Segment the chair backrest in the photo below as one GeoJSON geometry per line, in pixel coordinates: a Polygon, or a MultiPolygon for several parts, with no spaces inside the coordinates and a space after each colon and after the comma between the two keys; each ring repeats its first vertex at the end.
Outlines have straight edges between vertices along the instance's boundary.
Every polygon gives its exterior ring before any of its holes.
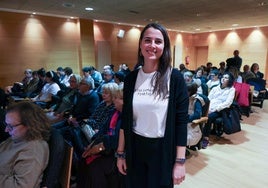
{"type": "Polygon", "coordinates": [[[48,142],[50,152],[49,156],[49,160],[48,165],[45,170],[44,172],[43,179],[41,185],[41,187],[55,188],[59,187],[59,179],[61,171],[61,169],[63,165],[63,161],[65,154],[65,146],[64,139],[59,130],[52,128],[51,134],[50,138],[48,142]]]}
{"type": "Polygon", "coordinates": [[[63,165],[61,170],[60,179],[59,179],[61,187],[64,188],[68,188],[70,187],[71,171],[72,164],[73,152],[73,148],[66,140],[64,145],[65,149],[65,155],[63,161],[63,165]]]}

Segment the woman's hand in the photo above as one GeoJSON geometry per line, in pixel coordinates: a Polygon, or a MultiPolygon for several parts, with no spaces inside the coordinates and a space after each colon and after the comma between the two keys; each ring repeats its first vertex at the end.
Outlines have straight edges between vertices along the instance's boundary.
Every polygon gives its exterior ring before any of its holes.
{"type": "Polygon", "coordinates": [[[180,184],[181,183],[185,180],[185,164],[180,164],[176,163],[174,164],[173,173],[173,184],[176,185],[180,184]]]}
{"type": "Polygon", "coordinates": [[[123,158],[117,158],[117,165],[118,169],[121,174],[126,175],[127,173],[127,169],[126,160],[123,158]]]}
{"type": "Polygon", "coordinates": [[[79,124],[76,119],[77,118],[72,117],[71,115],[68,119],[69,126],[70,125],[79,126],[79,124]]]}
{"type": "Polygon", "coordinates": [[[85,158],[89,156],[98,154],[99,153],[105,149],[103,145],[103,143],[100,143],[91,147],[91,145],[88,146],[85,150],[82,155],[83,158],[85,158]]]}

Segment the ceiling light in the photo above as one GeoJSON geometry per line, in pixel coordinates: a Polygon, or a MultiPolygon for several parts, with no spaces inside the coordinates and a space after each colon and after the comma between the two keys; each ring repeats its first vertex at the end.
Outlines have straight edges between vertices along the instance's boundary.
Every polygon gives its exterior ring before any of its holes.
{"type": "Polygon", "coordinates": [[[86,7],[85,10],[90,11],[94,10],[94,9],[90,7],[86,7]]]}
{"type": "Polygon", "coordinates": [[[239,24],[232,24],[233,27],[235,27],[239,26],[239,24]]]}
{"type": "Polygon", "coordinates": [[[261,2],[257,4],[260,6],[264,6],[268,4],[265,2],[261,2]]]}

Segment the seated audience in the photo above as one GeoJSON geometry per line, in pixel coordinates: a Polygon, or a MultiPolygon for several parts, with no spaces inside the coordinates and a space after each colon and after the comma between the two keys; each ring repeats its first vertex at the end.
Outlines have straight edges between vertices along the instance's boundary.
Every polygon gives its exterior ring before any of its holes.
{"type": "Polygon", "coordinates": [[[65,77],[65,73],[63,68],[62,67],[58,67],[56,70],[57,75],[58,75],[59,81],[61,84],[61,82],[65,77]]]}
{"type": "Polygon", "coordinates": [[[221,79],[221,84],[213,88],[212,89],[209,93],[208,97],[210,101],[208,116],[208,121],[203,130],[203,135],[204,137],[202,141],[202,148],[204,149],[208,146],[209,142],[209,138],[211,130],[211,126],[214,121],[219,117],[221,116],[221,112],[220,111],[226,108],[230,107],[233,102],[235,95],[235,88],[233,87],[234,79],[233,75],[231,73],[227,72],[226,72],[221,79]]]}
{"type": "Polygon", "coordinates": [[[56,73],[52,71],[50,71],[46,73],[46,75],[45,79],[46,83],[43,87],[40,93],[40,94],[33,98],[31,98],[32,101],[38,105],[43,108],[47,108],[47,107],[52,100],[52,96],[57,94],[57,93],[60,89],[59,85],[58,84],[58,78],[56,73]]]}
{"type": "Polygon", "coordinates": [[[32,98],[33,98],[40,94],[40,93],[42,89],[46,83],[46,72],[44,68],[39,68],[41,69],[37,70],[38,81],[36,89],[35,89],[29,97],[32,98]]]}
{"type": "Polygon", "coordinates": [[[116,110],[112,113],[109,114],[109,116],[104,124],[100,129],[99,132],[94,135],[92,143],[86,148],[82,155],[85,160],[81,160],[78,170],[77,183],[77,187],[84,188],[90,187],[91,188],[106,188],[111,187],[116,188],[120,187],[120,179],[119,173],[116,166],[116,159],[114,156],[114,152],[116,151],[118,143],[119,132],[121,120],[121,114],[123,103],[123,87],[118,85],[118,88],[114,87],[112,91],[112,96],[113,100],[116,110]]]}
{"type": "Polygon", "coordinates": [[[113,83],[114,81],[114,72],[110,69],[106,69],[108,70],[104,70],[103,73],[103,80],[100,84],[98,88],[96,88],[96,90],[100,96],[102,93],[102,86],[108,83],[113,83]]]}
{"type": "Polygon", "coordinates": [[[202,86],[202,83],[200,79],[194,79],[193,77],[193,73],[189,71],[186,71],[183,75],[184,77],[184,81],[185,79],[186,84],[189,83],[193,83],[193,82],[197,84],[198,86],[198,88],[197,93],[202,94],[203,94],[203,90],[201,84],[202,86]]]}
{"type": "Polygon", "coordinates": [[[242,83],[243,82],[242,77],[240,74],[240,73],[236,67],[230,67],[229,70],[230,73],[234,76],[235,82],[242,83]]]}
{"type": "Polygon", "coordinates": [[[88,123],[93,129],[98,130],[103,126],[104,122],[106,122],[110,114],[114,112],[114,107],[112,95],[113,90],[119,86],[115,83],[108,83],[102,86],[103,93],[102,94],[103,101],[97,106],[97,107],[94,112],[89,118],[87,121],[87,125],[88,123]]]}
{"type": "Polygon", "coordinates": [[[218,70],[213,70],[210,72],[209,79],[206,84],[207,84],[209,91],[214,87],[219,85],[220,84],[220,80],[218,76],[219,76],[219,74],[218,70]]]}
{"type": "Polygon", "coordinates": [[[99,104],[99,98],[97,94],[94,90],[94,80],[90,77],[86,78],[83,78],[79,84],[79,89],[77,93],[71,97],[70,97],[73,102],[73,108],[71,108],[68,121],[69,124],[74,125],[78,125],[82,120],[86,119],[94,113],[96,109],[99,104]]]}
{"type": "Polygon", "coordinates": [[[26,69],[24,72],[25,77],[23,78],[21,82],[16,82],[12,85],[14,86],[8,86],[5,88],[6,94],[16,95],[18,93],[22,92],[27,86],[29,84],[33,77],[32,76],[32,70],[30,69],[26,69]]]}
{"type": "Polygon", "coordinates": [[[90,66],[89,69],[90,76],[93,78],[95,85],[95,87],[98,87],[102,81],[103,79],[101,73],[94,68],[96,67],[90,66]]]}
{"type": "MultiPolygon", "coordinates": [[[[74,96],[78,91],[79,84],[81,80],[81,79],[80,75],[74,74],[69,78],[70,86],[66,91],[66,92],[60,95],[62,96],[58,98],[60,99],[57,99],[58,102],[53,106],[50,108],[46,114],[49,119],[50,119],[51,123],[54,123],[60,121],[64,119],[65,113],[70,112],[70,111],[74,105],[74,101],[72,100],[74,97],[74,96]]],[[[58,94],[56,95],[59,95],[59,91],[58,94]]]]}
{"type": "Polygon", "coordinates": [[[194,79],[200,79],[202,83],[206,83],[207,81],[206,77],[202,74],[204,74],[204,69],[202,67],[198,67],[195,72],[194,79]]]}
{"type": "Polygon", "coordinates": [[[125,77],[126,77],[126,74],[124,72],[120,71],[116,72],[114,75],[114,79],[115,83],[117,83],[119,85],[123,85],[125,77]]]}
{"type": "Polygon", "coordinates": [[[179,71],[183,74],[188,71],[189,71],[183,63],[179,65],[179,71]]]}
{"type": "Polygon", "coordinates": [[[223,61],[219,63],[219,67],[220,66],[218,70],[219,72],[219,77],[220,79],[225,72],[226,70],[226,63],[223,61]]]}
{"type": "Polygon", "coordinates": [[[187,146],[195,146],[200,140],[202,136],[202,133],[199,124],[193,124],[192,121],[201,118],[203,112],[202,111],[202,106],[205,105],[205,102],[203,98],[197,94],[197,89],[198,87],[196,83],[188,83],[187,86],[189,98],[189,105],[188,112],[189,118],[187,126],[188,133],[187,136],[187,146]]]}
{"type": "Polygon", "coordinates": [[[251,73],[250,66],[248,65],[244,65],[243,68],[243,72],[241,74],[243,82],[247,82],[247,80],[251,78],[255,78],[256,77],[254,73],[252,71],[251,73]]]}
{"type": "Polygon", "coordinates": [[[8,95],[17,96],[22,98],[31,97],[33,95],[37,88],[38,87],[39,79],[37,72],[38,71],[33,71],[32,73],[32,77],[28,83],[27,84],[23,84],[21,88],[20,86],[20,89],[16,90],[16,91],[12,89],[11,88],[12,92],[8,95]]]}
{"type": "Polygon", "coordinates": [[[39,187],[42,180],[43,173],[48,163],[49,157],[49,149],[47,141],[49,139],[50,131],[50,125],[42,109],[31,102],[22,101],[24,102],[18,102],[13,104],[8,107],[5,118],[5,131],[9,133],[11,136],[0,144],[0,185],[4,188],[16,188],[14,187],[28,188],[39,187]]]}
{"type": "Polygon", "coordinates": [[[119,70],[117,71],[120,71],[124,73],[126,75],[128,75],[131,71],[128,66],[127,64],[122,64],[119,66],[119,70]]]}
{"type": "Polygon", "coordinates": [[[73,71],[70,67],[66,67],[65,69],[64,67],[64,73],[65,75],[63,79],[61,80],[59,85],[62,90],[64,90],[68,87],[70,86],[69,80],[72,75],[73,75],[73,71]]]}
{"type": "Polygon", "coordinates": [[[263,73],[259,71],[259,65],[257,63],[253,63],[251,67],[251,72],[254,73],[255,77],[258,78],[263,78],[264,76],[264,74],[263,73]]]}

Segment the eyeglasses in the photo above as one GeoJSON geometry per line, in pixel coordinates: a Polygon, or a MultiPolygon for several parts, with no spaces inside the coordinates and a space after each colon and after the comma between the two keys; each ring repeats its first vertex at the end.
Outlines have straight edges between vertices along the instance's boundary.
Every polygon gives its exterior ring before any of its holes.
{"type": "Polygon", "coordinates": [[[19,123],[14,125],[8,124],[4,121],[3,123],[7,129],[12,130],[16,127],[22,125],[22,123],[19,123]]]}

